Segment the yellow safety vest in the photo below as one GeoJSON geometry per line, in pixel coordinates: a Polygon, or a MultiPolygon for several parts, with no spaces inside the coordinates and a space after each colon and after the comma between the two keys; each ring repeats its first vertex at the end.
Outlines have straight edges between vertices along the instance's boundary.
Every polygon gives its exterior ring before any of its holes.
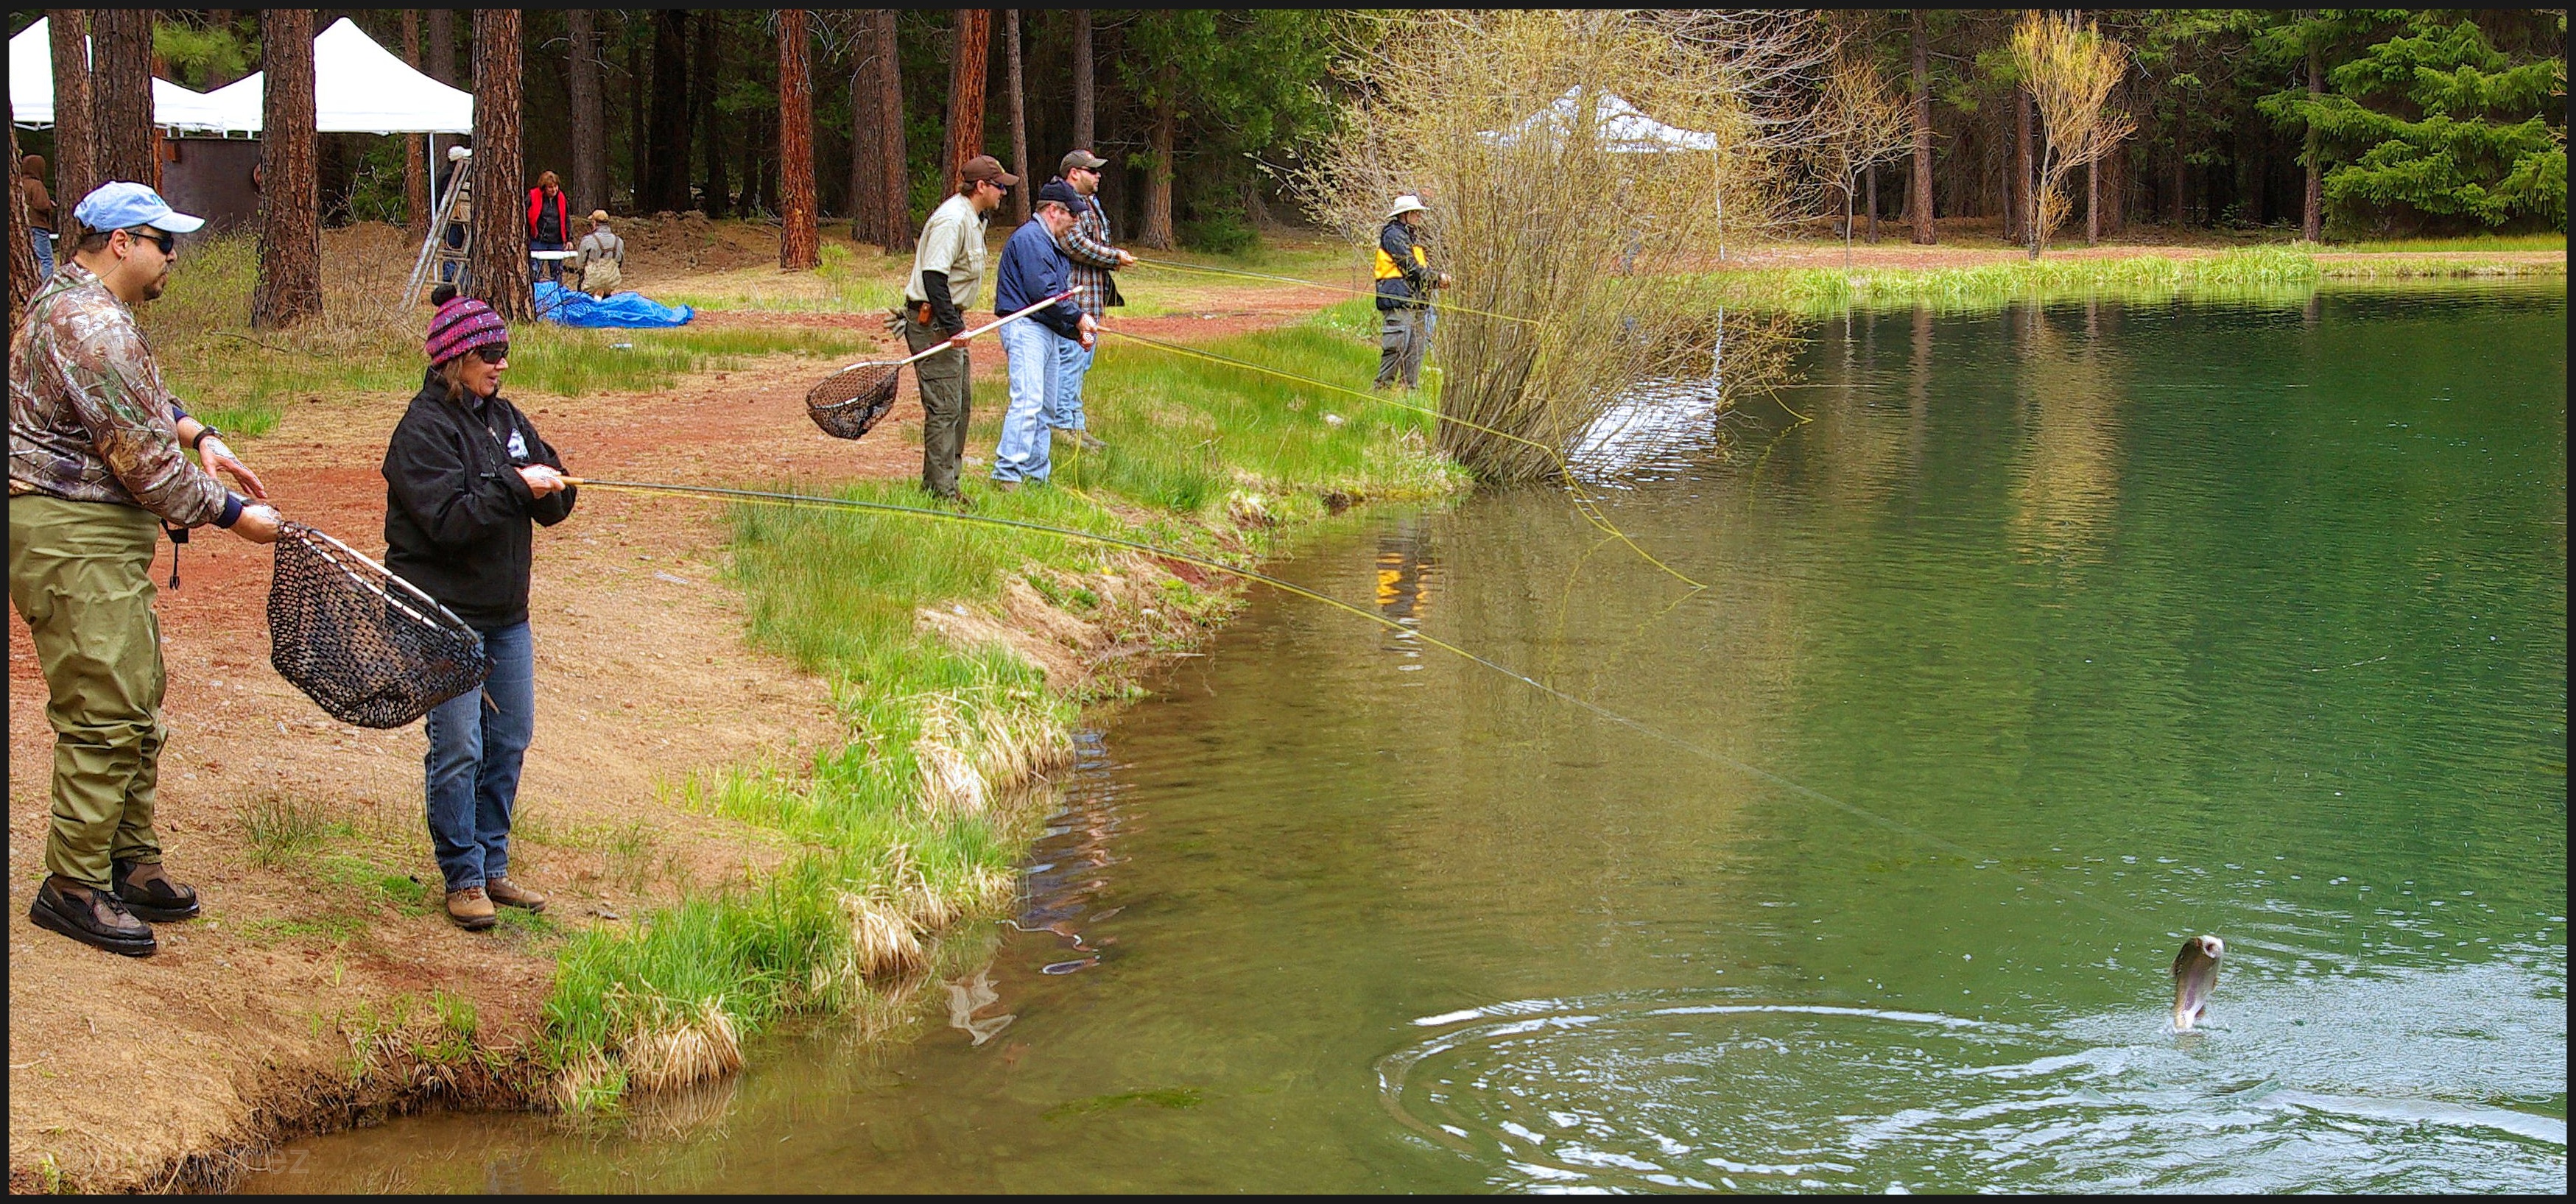
{"type": "MultiPolygon", "coordinates": [[[[1374,279],[1380,281],[1401,278],[1404,274],[1392,257],[1380,247],[1375,253],[1374,279]]],[[[1411,248],[1417,267],[1427,270],[1427,257],[1423,248],[1417,244],[1411,248]]]]}

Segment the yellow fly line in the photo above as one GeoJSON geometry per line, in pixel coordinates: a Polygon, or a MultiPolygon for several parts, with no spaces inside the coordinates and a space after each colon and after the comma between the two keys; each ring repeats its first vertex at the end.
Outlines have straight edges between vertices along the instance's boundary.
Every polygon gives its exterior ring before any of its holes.
{"type": "Polygon", "coordinates": [[[1132,551],[1209,570],[1332,607],[1427,644],[1538,691],[1554,699],[1720,767],[1890,830],[1985,868],[1990,867],[2039,891],[2078,902],[2114,918],[2153,924],[2150,918],[2010,869],[2002,861],[1916,827],[1837,798],[1767,770],[1692,743],[1388,617],[1324,594],[1256,571],[1130,539],[1071,528],[975,513],[757,490],[567,477],[566,483],[587,488],[706,499],[745,504],[828,509],[911,516],[939,521],[1028,531],[1132,551]]]}
{"type": "MultiPolygon", "coordinates": [[[[1135,261],[1140,265],[1180,272],[1228,276],[1290,284],[1323,290],[1360,295],[1377,296],[1374,290],[1307,280],[1300,278],[1240,270],[1193,265],[1140,257],[1135,261]]],[[[1440,311],[1466,313],[1519,323],[1535,325],[1539,320],[1476,308],[1448,301],[1433,301],[1431,307],[1440,311]]]]}
{"type": "Polygon", "coordinates": [[[1675,569],[1637,544],[1602,513],[1596,500],[1586,497],[1576,488],[1571,467],[1558,449],[1526,437],[1420,406],[1193,347],[1103,325],[1102,331],[1166,351],[1272,376],[1315,388],[1345,394],[1362,400],[1420,414],[1535,448],[1552,459],[1578,512],[1597,529],[1625,544],[1648,563],[1696,590],[1706,585],[1675,569]]]}

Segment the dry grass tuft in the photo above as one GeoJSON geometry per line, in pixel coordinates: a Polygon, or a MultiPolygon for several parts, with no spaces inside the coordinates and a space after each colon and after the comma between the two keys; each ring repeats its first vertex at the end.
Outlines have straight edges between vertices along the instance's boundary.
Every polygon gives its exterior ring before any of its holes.
{"type": "Polygon", "coordinates": [[[742,1064],[738,1032],[732,1017],[714,1000],[706,1000],[690,1015],[642,1028],[621,1041],[619,1055],[629,1086],[646,1091],[668,1090],[731,1074],[742,1064]]]}
{"type": "Polygon", "coordinates": [[[850,926],[850,970],[861,977],[875,979],[908,976],[927,966],[929,958],[911,919],[884,904],[855,893],[843,893],[838,900],[850,926]]]}

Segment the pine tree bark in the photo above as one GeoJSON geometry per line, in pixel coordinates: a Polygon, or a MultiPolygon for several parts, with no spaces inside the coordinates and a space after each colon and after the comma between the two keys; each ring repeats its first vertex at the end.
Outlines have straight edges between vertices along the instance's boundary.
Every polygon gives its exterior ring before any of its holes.
{"type": "Polygon", "coordinates": [[[1909,182],[1914,243],[1928,245],[1937,242],[1933,198],[1933,140],[1926,10],[1911,10],[1911,45],[1913,96],[1913,166],[1909,182]]]}
{"type": "Polygon", "coordinates": [[[909,211],[908,142],[905,129],[895,10],[872,10],[871,37],[874,47],[874,98],[877,106],[878,154],[881,166],[874,176],[879,198],[878,209],[881,221],[879,244],[889,252],[911,251],[917,238],[909,211]]]}
{"type": "Polygon", "coordinates": [[[703,146],[705,165],[699,208],[712,217],[729,216],[731,196],[726,170],[726,145],[721,115],[715,103],[715,88],[720,71],[724,9],[697,9],[694,42],[696,57],[690,88],[690,109],[703,146]]]}
{"type": "Polygon", "coordinates": [[[153,9],[107,9],[92,12],[95,165],[102,181],[124,180],[159,188],[151,87],[153,9]]]}
{"type": "MultiPolygon", "coordinates": [[[[2311,243],[2321,242],[2322,232],[2322,195],[2319,135],[2312,121],[2306,129],[2304,155],[2306,161],[2303,196],[2302,238],[2311,243]]],[[[2321,57],[2318,48],[2311,47],[2307,59],[2307,89],[2312,105],[2322,97],[2321,57]]]]}
{"type": "Polygon", "coordinates": [[[576,209],[606,209],[609,205],[605,137],[605,121],[596,15],[593,9],[576,9],[566,12],[570,40],[568,80],[571,106],[572,190],[576,209]]]}
{"type": "MultiPolygon", "coordinates": [[[[27,301],[42,283],[31,237],[32,213],[25,185],[26,177],[13,167],[20,159],[12,101],[9,111],[9,198],[6,270],[9,284],[6,321],[11,332],[16,330],[27,301]]],[[[70,202],[58,202],[58,212],[69,208],[70,202]]],[[[64,252],[69,253],[69,244],[64,244],[64,252]]]]}
{"type": "Polygon", "coordinates": [[[811,271],[819,265],[819,238],[813,146],[813,118],[808,46],[808,23],[806,10],[778,10],[778,92],[779,100],[778,131],[779,209],[782,220],[780,267],[790,271],[811,271]]]}
{"type": "Polygon", "coordinates": [[[879,118],[872,88],[875,68],[874,11],[865,9],[856,14],[853,59],[848,85],[848,103],[851,114],[851,150],[847,185],[850,202],[850,235],[854,242],[879,243],[882,197],[874,185],[872,173],[881,141],[877,125],[879,118]]]}
{"type": "Polygon", "coordinates": [[[479,81],[474,109],[472,238],[470,291],[508,321],[533,318],[525,213],[526,193],[522,137],[522,13],[516,9],[473,9],[472,45],[474,77],[479,81]]]}
{"type": "Polygon", "coordinates": [[[628,36],[621,39],[625,47],[624,63],[627,80],[626,126],[629,137],[629,203],[634,210],[642,212],[650,211],[650,143],[646,135],[645,62],[632,35],[632,17],[628,17],[628,36]]]}
{"type": "Polygon", "coordinates": [[[280,329],[321,314],[319,199],[313,48],[315,9],[264,9],[260,14],[263,126],[261,142],[261,221],[250,318],[255,329],[280,329]]]}
{"type": "Polygon", "coordinates": [[[2036,245],[2033,216],[2036,205],[2029,186],[2033,170],[2033,109],[2031,96],[2027,89],[2016,87],[2014,94],[2014,125],[2013,170],[2008,193],[2008,224],[2017,240],[2036,245]]]}
{"type": "Polygon", "coordinates": [[[1091,150],[1095,139],[1095,88],[1091,12],[1086,9],[1076,9],[1073,14],[1072,64],[1073,86],[1072,140],[1075,148],[1091,150]]]}
{"type": "MultiPolygon", "coordinates": [[[[426,138],[419,134],[405,135],[405,227],[415,239],[425,238],[428,228],[430,201],[428,195],[426,138]]],[[[423,66],[420,45],[422,31],[421,10],[401,10],[401,55],[406,65],[417,71],[423,66]]]]}
{"type": "Polygon", "coordinates": [[[56,233],[66,249],[76,243],[82,232],[70,213],[100,181],[95,138],[95,113],[87,48],[88,10],[49,10],[47,14],[55,93],[55,169],[56,233]]]}
{"type": "Polygon", "coordinates": [[[1173,210],[1174,148],[1178,116],[1177,72],[1168,66],[1162,73],[1150,136],[1150,162],[1144,212],[1138,235],[1138,242],[1152,249],[1170,250],[1175,241],[1173,210]]]}
{"type": "Polygon", "coordinates": [[[433,79],[450,86],[457,85],[457,44],[455,36],[455,9],[427,9],[427,72],[433,79]]]}
{"type": "Polygon", "coordinates": [[[1022,179],[1022,185],[1012,192],[1014,225],[1027,223],[1031,215],[1031,196],[1038,186],[1030,170],[1024,97],[1020,18],[1019,9],[1005,10],[1005,41],[1007,52],[1007,93],[1013,157],[1011,171],[1022,179]]]}
{"type": "Polygon", "coordinates": [[[1865,166],[1866,206],[1866,240],[1873,245],[1878,242],[1878,180],[1875,162],[1865,166]]]}
{"type": "Polygon", "coordinates": [[[942,190],[954,189],[963,163],[983,152],[985,109],[991,35],[991,9],[960,9],[955,15],[949,100],[941,172],[942,190]]]}
{"type": "Polygon", "coordinates": [[[652,147],[647,164],[651,173],[650,202],[643,207],[661,211],[675,211],[688,209],[691,129],[686,66],[687,14],[680,10],[662,9],[654,13],[655,30],[651,71],[653,94],[648,138],[652,147]]]}

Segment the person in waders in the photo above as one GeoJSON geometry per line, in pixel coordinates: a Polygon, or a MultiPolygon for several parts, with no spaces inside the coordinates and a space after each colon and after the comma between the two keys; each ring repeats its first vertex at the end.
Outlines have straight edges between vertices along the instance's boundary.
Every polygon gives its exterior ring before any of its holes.
{"type": "Polygon", "coordinates": [[[534,734],[534,647],[528,612],[533,522],[550,526],[567,519],[577,499],[558,452],[540,437],[528,417],[498,392],[508,364],[509,334],[498,314],[479,299],[456,297],[441,307],[428,328],[426,379],[393,433],[381,468],[387,486],[385,566],[449,609],[480,635],[492,667],[484,685],[431,709],[426,719],[425,791],[427,823],[446,892],[445,909],[451,921],[468,930],[489,929],[497,922],[496,904],[541,912],[547,899],[508,877],[509,835],[524,755],[534,734]]]}
{"type": "Polygon", "coordinates": [[[1384,391],[1399,380],[1407,390],[1418,388],[1421,365],[1428,346],[1429,299],[1432,289],[1449,287],[1450,277],[1430,269],[1426,252],[1418,238],[1419,227],[1429,209],[1416,196],[1408,194],[1397,198],[1380,233],[1374,269],[1376,305],[1382,316],[1381,361],[1374,387],[1384,391]]]}
{"type": "Polygon", "coordinates": [[[132,306],[161,296],[176,255],[175,235],[199,229],[202,219],[176,212],[151,188],[122,181],[101,185],[72,214],[87,233],[28,305],[8,358],[10,595],[27,626],[49,690],[47,717],[55,736],[44,878],[30,908],[34,924],[105,951],[143,957],[158,949],[151,921],[180,921],[200,914],[195,890],[168,877],[154,820],[159,756],[169,735],[160,715],[166,681],[150,571],[159,532],[211,524],[257,544],[275,542],[281,521],[273,509],[231,492],[181,451],[184,444],[261,497],[264,491],[208,428],[180,410],[135,322],[132,306]]]}

